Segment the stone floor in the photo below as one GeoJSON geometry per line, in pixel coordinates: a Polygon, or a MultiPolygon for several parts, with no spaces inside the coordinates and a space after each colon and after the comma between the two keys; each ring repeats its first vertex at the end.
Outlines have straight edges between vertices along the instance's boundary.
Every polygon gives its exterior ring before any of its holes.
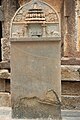
{"type": "MultiPolygon", "coordinates": [[[[80,111],[76,110],[62,110],[62,120],[80,120],[80,111]]],[[[0,120],[17,120],[15,119],[11,119],[11,108],[9,107],[0,107],[0,120]]],[[[21,118],[20,120],[22,120],[21,118]]],[[[38,120],[38,119],[37,118],[37,120],[38,120]]],[[[42,120],[42,119],[41,118],[41,120],[42,120]]],[[[50,119],[49,118],[49,120],[50,120],[50,119]]]]}

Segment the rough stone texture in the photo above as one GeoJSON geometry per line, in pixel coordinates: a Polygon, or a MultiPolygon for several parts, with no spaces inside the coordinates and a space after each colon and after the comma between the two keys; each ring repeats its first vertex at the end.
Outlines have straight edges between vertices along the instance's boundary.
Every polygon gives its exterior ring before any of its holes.
{"type": "Polygon", "coordinates": [[[11,75],[7,69],[0,69],[0,91],[6,92],[10,92],[11,91],[10,88],[10,81],[11,75]]]}
{"type": "MultiPolygon", "coordinates": [[[[64,120],[70,119],[69,120],[80,120],[80,110],[62,110],[62,116],[65,117],[65,119],[64,120]],[[66,117],[69,117],[69,118],[66,118],[66,117]],[[79,118],[78,118],[79,117],[79,118]]],[[[63,120],[63,119],[62,120],[63,120]]]]}
{"type": "Polygon", "coordinates": [[[20,6],[21,6],[30,1],[31,0],[18,0],[20,6]]]}
{"type": "MultiPolygon", "coordinates": [[[[80,120],[80,110],[62,110],[61,114],[62,112],[62,120],[80,120]]],[[[11,108],[9,107],[0,107],[0,120],[18,120],[16,119],[12,119],[11,116],[11,108]]],[[[53,120],[51,119],[35,119],[38,120],[53,120]]],[[[24,119],[27,120],[36,120],[34,119],[24,119]]],[[[21,120],[25,120],[23,119],[18,119],[21,120]]]]}
{"type": "Polygon", "coordinates": [[[5,80],[4,79],[0,79],[0,92],[3,91],[1,92],[5,92],[5,80]]]}
{"type": "MultiPolygon", "coordinates": [[[[80,24],[80,1],[78,0],[76,0],[76,7],[75,11],[76,15],[76,30],[77,42],[76,43],[77,51],[80,52],[80,35],[79,37],[80,31],[80,26],[79,28],[80,24]]],[[[80,55],[80,54],[79,53],[79,55],[80,55]]]]}
{"type": "Polygon", "coordinates": [[[9,92],[9,94],[11,90],[10,89],[10,80],[8,79],[0,79],[0,92],[9,92]]]}
{"type": "Polygon", "coordinates": [[[2,22],[2,33],[3,37],[2,42],[2,59],[3,61],[10,60],[10,42],[9,44],[10,40],[9,42],[10,32],[10,26],[11,20],[17,8],[17,7],[16,3],[17,5],[16,0],[2,0],[3,12],[4,10],[3,14],[4,18],[4,22],[2,22]]]}
{"type": "Polygon", "coordinates": [[[9,74],[8,70],[4,69],[1,69],[0,72],[0,78],[3,79],[10,79],[10,72],[9,74]]]}
{"type": "Polygon", "coordinates": [[[77,51],[76,54],[76,58],[78,58],[79,60],[80,56],[80,51],[77,51]]]}
{"type": "Polygon", "coordinates": [[[2,60],[9,60],[10,58],[10,43],[8,39],[9,38],[3,38],[1,39],[2,49],[2,60]]]}
{"type": "Polygon", "coordinates": [[[0,69],[10,69],[10,61],[1,61],[0,64],[0,69]]]}
{"type": "MultiPolygon", "coordinates": [[[[23,38],[21,37],[25,38],[27,37],[31,38],[32,36],[32,38],[36,37],[34,38],[47,37],[54,37],[58,38],[61,37],[60,32],[60,26],[59,17],[55,10],[51,7],[48,5],[44,3],[41,3],[39,0],[38,3],[36,3],[33,1],[31,2],[30,2],[27,4],[25,5],[28,6],[23,9],[23,7],[19,9],[18,14],[16,13],[13,20],[11,28],[11,37],[14,38],[23,38]],[[37,9],[39,9],[40,7],[41,11],[38,11],[37,9]],[[32,11],[31,14],[29,11],[32,11]],[[36,12],[34,12],[31,10],[33,10],[36,12]],[[35,11],[35,8],[37,10],[35,11]],[[36,13],[37,11],[37,15],[36,13]]],[[[37,40],[38,41],[41,39],[37,40]]]]}
{"type": "Polygon", "coordinates": [[[46,2],[52,6],[53,8],[54,6],[54,9],[58,12],[59,12],[60,15],[60,12],[62,5],[63,0],[56,0],[58,1],[54,0],[41,0],[45,2],[46,2]]]}
{"type": "Polygon", "coordinates": [[[62,96],[62,109],[66,109],[71,110],[71,109],[76,110],[80,110],[80,96],[75,96],[66,95],[62,96]]]}
{"type": "MultiPolygon", "coordinates": [[[[77,56],[78,58],[69,58],[69,57],[63,57],[61,58],[61,63],[62,65],[80,65],[80,59],[79,56],[77,56]]],[[[78,54],[79,55],[79,54],[78,54]]]]}
{"type": "Polygon", "coordinates": [[[64,56],[72,57],[70,56],[74,57],[75,55],[76,48],[75,45],[76,47],[75,40],[75,8],[74,10],[75,6],[75,1],[72,0],[68,1],[70,0],[65,0],[65,9],[66,7],[65,14],[65,25],[64,23],[65,29],[64,44],[64,56]]]}
{"type": "Polygon", "coordinates": [[[80,66],[76,66],[66,65],[63,66],[62,64],[61,68],[61,72],[62,78],[60,79],[65,80],[66,80],[69,81],[67,80],[72,81],[70,80],[75,81],[80,81],[80,66]]]}
{"type": "Polygon", "coordinates": [[[0,21],[3,21],[3,10],[1,5],[0,8],[0,21]]]}
{"type": "Polygon", "coordinates": [[[6,106],[9,107],[11,106],[11,95],[8,93],[0,92],[0,107],[4,106],[5,108],[6,106]]]}
{"type": "Polygon", "coordinates": [[[51,118],[55,119],[60,120],[61,116],[60,109],[61,109],[59,104],[61,103],[58,104],[57,102],[56,104],[52,102],[52,104],[49,99],[47,100],[48,99],[42,100],[39,99],[35,97],[33,98],[23,98],[19,101],[17,102],[20,102],[16,105],[18,106],[16,107],[11,111],[14,113],[13,118],[25,118],[32,119],[41,118],[46,119],[51,118]],[[19,107],[18,105],[19,104],[19,107]]]}
{"type": "MultiPolygon", "coordinates": [[[[78,36],[77,40],[78,38],[77,50],[78,51],[80,51],[80,27],[78,27],[78,36]]],[[[78,17],[78,26],[80,26],[80,14],[78,17]]]]}
{"type": "Polygon", "coordinates": [[[2,0],[3,10],[4,12],[5,10],[4,14],[4,18],[3,27],[3,36],[4,38],[8,38],[8,42],[9,42],[10,32],[10,26],[11,20],[17,8],[16,7],[16,0],[10,0],[12,1],[8,0],[2,0]]]}
{"type": "Polygon", "coordinates": [[[72,82],[74,81],[62,81],[61,84],[62,91],[62,95],[74,95],[75,97],[75,95],[79,96],[80,94],[80,80],[79,82],[77,81],[72,82]]]}

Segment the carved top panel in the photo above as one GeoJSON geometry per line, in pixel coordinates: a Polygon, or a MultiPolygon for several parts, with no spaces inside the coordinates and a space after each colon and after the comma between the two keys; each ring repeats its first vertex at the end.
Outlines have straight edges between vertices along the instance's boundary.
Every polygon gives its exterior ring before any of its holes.
{"type": "Polygon", "coordinates": [[[59,19],[57,12],[50,6],[47,4],[38,0],[33,0],[23,6],[18,9],[20,10],[18,10],[13,18],[12,22],[11,31],[11,37],[14,37],[12,38],[17,37],[58,37],[58,36],[60,37],[59,19]]]}

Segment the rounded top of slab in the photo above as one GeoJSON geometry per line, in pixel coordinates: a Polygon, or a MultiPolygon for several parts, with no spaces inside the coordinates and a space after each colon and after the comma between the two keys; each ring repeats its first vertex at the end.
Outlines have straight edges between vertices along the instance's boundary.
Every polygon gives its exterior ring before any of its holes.
{"type": "MultiPolygon", "coordinates": [[[[34,24],[35,24],[39,27],[40,27],[38,31],[38,35],[36,36],[42,36],[40,35],[44,33],[42,31],[41,28],[42,30],[44,26],[46,29],[46,36],[50,36],[48,37],[55,36],[53,37],[57,36],[57,37],[59,36],[60,38],[60,29],[59,22],[60,24],[59,17],[59,16],[55,9],[51,7],[51,6],[46,3],[39,0],[31,0],[31,1],[20,7],[15,14],[11,22],[11,32],[10,36],[11,38],[18,37],[18,38],[21,37],[27,37],[25,36],[29,37],[32,32],[28,27],[31,25],[33,25],[33,27],[35,27],[34,24]],[[38,25],[39,24],[41,25],[38,25]]],[[[32,29],[31,27],[30,29],[32,29]]],[[[37,27],[36,29],[38,29],[37,27]]],[[[37,34],[36,32],[35,34],[37,34]]],[[[33,30],[34,32],[34,29],[33,30]]]]}

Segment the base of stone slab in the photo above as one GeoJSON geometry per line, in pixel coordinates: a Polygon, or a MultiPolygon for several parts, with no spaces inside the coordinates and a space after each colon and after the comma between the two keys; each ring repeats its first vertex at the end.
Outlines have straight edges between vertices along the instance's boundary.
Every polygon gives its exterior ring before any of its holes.
{"type": "Polygon", "coordinates": [[[23,107],[25,108],[19,108],[21,109],[17,108],[13,110],[12,111],[12,118],[23,119],[35,119],[44,120],[42,119],[47,120],[45,119],[51,120],[52,119],[57,120],[61,120],[61,116],[60,109],[58,111],[58,108],[53,108],[55,107],[51,108],[53,107],[44,107],[40,106],[42,107],[35,107],[27,108],[23,107]]]}
{"type": "Polygon", "coordinates": [[[61,120],[61,105],[59,104],[49,103],[49,101],[47,102],[39,101],[35,98],[36,99],[30,99],[28,100],[26,99],[19,102],[17,103],[19,104],[14,104],[12,110],[12,118],[25,119],[45,119],[43,120],[50,119],[57,120],[61,120]]]}
{"type": "MultiPolygon", "coordinates": [[[[62,120],[80,120],[80,110],[61,110],[61,116],[62,116],[62,120]]],[[[11,118],[11,107],[0,107],[0,120],[47,120],[47,119],[13,119],[11,118]]],[[[51,119],[49,118],[48,120],[55,120],[55,119],[51,119]]],[[[56,119],[57,120],[57,119],[56,119]]]]}

